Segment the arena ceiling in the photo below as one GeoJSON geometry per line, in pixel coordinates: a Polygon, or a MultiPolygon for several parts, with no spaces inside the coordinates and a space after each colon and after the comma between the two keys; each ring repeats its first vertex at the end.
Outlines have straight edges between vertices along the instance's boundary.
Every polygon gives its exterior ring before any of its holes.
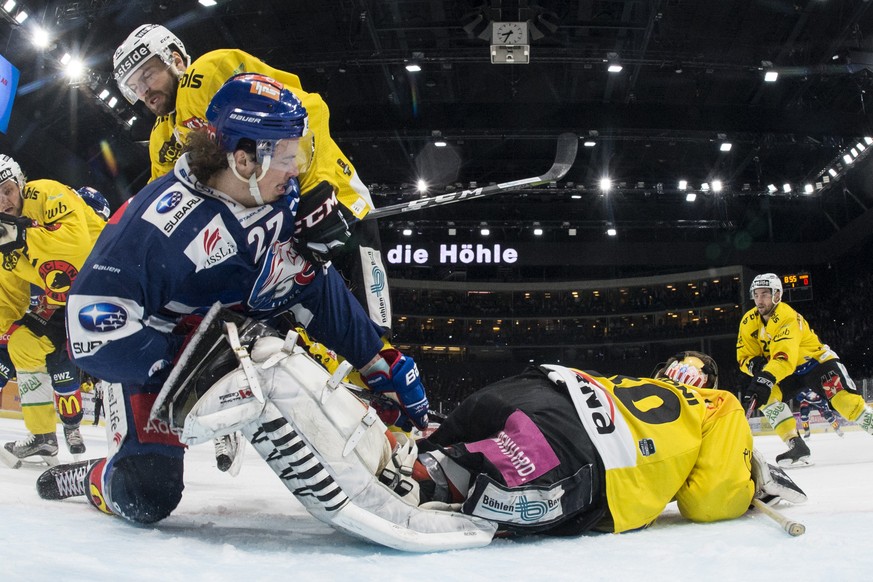
{"type": "MultiPolygon", "coordinates": [[[[547,231],[544,236],[559,243],[574,228],[577,240],[604,241],[606,227],[615,227],[621,241],[725,241],[729,245],[826,242],[854,225],[873,203],[873,179],[864,138],[873,135],[868,108],[873,107],[873,11],[865,0],[419,0],[397,1],[371,0],[220,0],[210,8],[191,0],[148,2],[136,0],[19,1],[31,15],[22,25],[2,22],[2,52],[22,73],[10,129],[0,142],[3,152],[17,157],[30,175],[95,186],[108,193],[115,205],[142,186],[148,175],[145,141],[152,119],[145,109],[127,106],[109,79],[112,51],[136,25],[149,22],[163,23],[182,38],[193,57],[217,48],[240,47],[276,67],[297,73],[307,90],[321,93],[331,108],[331,131],[381,205],[414,198],[417,179],[428,179],[432,194],[542,174],[551,164],[557,135],[571,130],[580,137],[577,161],[564,180],[553,185],[425,211],[396,220],[382,219],[383,235],[390,243],[406,225],[424,238],[442,236],[450,222],[461,231],[488,224],[497,238],[529,237],[535,222],[547,231]],[[530,35],[529,64],[491,64],[492,22],[527,22],[530,35]],[[65,51],[84,59],[89,74],[74,83],[64,78],[58,61],[65,51]],[[30,45],[31,26],[40,23],[53,32],[52,46],[40,51],[30,45]],[[111,109],[99,95],[107,87],[121,102],[111,109]],[[678,182],[685,179],[698,200],[689,203],[678,182]],[[613,190],[603,193],[598,184],[607,175],[613,190]],[[619,74],[606,71],[613,60],[623,65],[619,74]],[[778,72],[777,82],[764,82],[767,71],[778,72]],[[414,60],[422,69],[414,74],[404,68],[414,60]],[[722,181],[723,191],[713,192],[714,180],[722,181]]],[[[848,237],[853,245],[868,241],[863,235],[848,237]]]]}

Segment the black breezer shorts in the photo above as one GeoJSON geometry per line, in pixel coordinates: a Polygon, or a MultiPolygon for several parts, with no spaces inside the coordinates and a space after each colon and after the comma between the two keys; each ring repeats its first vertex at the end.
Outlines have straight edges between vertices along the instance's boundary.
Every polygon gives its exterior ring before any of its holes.
{"type": "Polygon", "coordinates": [[[486,487],[495,492],[515,493],[517,498],[528,492],[527,498],[558,484],[565,490],[562,501],[564,511],[551,521],[526,524],[501,522],[501,529],[518,533],[545,533],[555,535],[574,535],[591,529],[606,515],[605,474],[602,462],[578,415],[566,390],[552,382],[538,368],[530,368],[520,375],[503,380],[485,387],[464,400],[426,441],[420,443],[420,451],[438,448],[480,479],[471,489],[464,511],[468,512],[470,501],[486,487]],[[481,450],[478,443],[501,439],[504,429],[517,411],[523,412],[543,436],[557,459],[557,465],[522,486],[508,483],[505,477],[481,450]]]}
{"type": "Polygon", "coordinates": [[[855,394],[859,394],[854,382],[839,359],[833,359],[817,365],[805,374],[794,374],[782,380],[779,385],[783,395],[783,401],[789,402],[797,396],[801,391],[812,390],[829,401],[838,391],[844,390],[855,394]]]}

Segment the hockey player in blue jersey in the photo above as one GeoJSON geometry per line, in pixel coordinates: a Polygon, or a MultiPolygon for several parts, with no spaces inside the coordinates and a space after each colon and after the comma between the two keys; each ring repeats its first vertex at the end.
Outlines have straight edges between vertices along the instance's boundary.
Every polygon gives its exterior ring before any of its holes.
{"type": "Polygon", "coordinates": [[[835,433],[841,437],[843,436],[839,421],[835,413],[830,407],[825,399],[813,390],[806,390],[801,392],[796,396],[796,400],[800,403],[799,413],[803,432],[803,437],[806,439],[810,438],[811,433],[809,420],[811,409],[816,408],[828,424],[829,422],[835,433]]]}
{"type": "Polygon", "coordinates": [[[89,467],[90,496],[96,507],[138,523],[152,523],[169,515],[180,501],[183,485],[183,447],[169,425],[149,415],[156,398],[182,350],[193,316],[217,302],[254,319],[271,323],[288,311],[314,336],[348,360],[375,392],[384,392],[399,402],[410,424],[426,427],[428,403],[414,362],[396,350],[384,348],[378,327],[369,319],[332,266],[311,264],[298,250],[294,239],[298,192],[296,176],[306,171],[315,144],[308,136],[306,111],[298,99],[278,82],[262,75],[242,74],[230,78],[214,97],[207,112],[209,129],[193,134],[173,172],[149,184],[115,213],[76,281],[68,303],[70,349],[77,365],[91,375],[122,386],[121,390],[108,389],[105,402],[111,437],[109,457],[89,467]]]}

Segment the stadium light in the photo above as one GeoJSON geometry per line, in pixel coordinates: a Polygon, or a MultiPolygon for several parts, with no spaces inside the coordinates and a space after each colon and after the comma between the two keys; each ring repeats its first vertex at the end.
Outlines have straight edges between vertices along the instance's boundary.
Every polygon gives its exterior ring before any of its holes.
{"type": "Polygon", "coordinates": [[[864,142],[868,145],[873,145],[873,138],[869,137],[864,137],[864,142]]]}
{"type": "Polygon", "coordinates": [[[712,183],[712,191],[717,193],[721,192],[723,188],[723,184],[721,180],[713,180],[712,183]]]}
{"type": "Polygon", "coordinates": [[[16,4],[15,0],[8,0],[4,3],[3,8],[7,13],[11,13],[11,11],[15,9],[16,4]]]}
{"type": "Polygon", "coordinates": [[[422,193],[426,192],[428,189],[427,182],[423,179],[419,179],[417,182],[417,190],[422,193]]]}
{"type": "Polygon", "coordinates": [[[695,192],[689,192],[686,194],[686,198],[685,198],[687,202],[692,202],[696,201],[697,195],[695,192]]]}
{"type": "Polygon", "coordinates": [[[596,142],[592,140],[587,140],[583,143],[584,147],[594,147],[596,144],[596,142]]]}
{"type": "Polygon", "coordinates": [[[37,48],[42,49],[46,48],[50,45],[51,39],[48,31],[40,26],[37,26],[32,29],[31,42],[37,48]]]}
{"type": "Polygon", "coordinates": [[[609,227],[606,232],[608,236],[609,236],[613,237],[617,235],[617,232],[615,228],[613,227],[609,227]]]}
{"type": "Polygon", "coordinates": [[[831,168],[827,170],[831,177],[837,177],[837,173],[835,169],[831,168]]]}
{"type": "Polygon", "coordinates": [[[775,193],[778,190],[774,184],[768,184],[767,187],[769,193],[771,194],[775,193]]]}
{"type": "Polygon", "coordinates": [[[599,184],[601,191],[606,192],[608,192],[612,187],[612,180],[608,178],[604,177],[605,178],[601,178],[599,184]]]}
{"type": "Polygon", "coordinates": [[[854,160],[853,159],[849,154],[844,154],[843,158],[844,162],[848,165],[852,164],[854,160]]]}
{"type": "Polygon", "coordinates": [[[784,185],[783,183],[783,192],[787,194],[791,192],[792,188],[790,184],[789,183],[785,183],[784,185]]]}
{"type": "Polygon", "coordinates": [[[201,5],[205,7],[211,7],[217,5],[217,2],[214,0],[198,0],[201,5]]]}
{"type": "Polygon", "coordinates": [[[813,185],[809,183],[808,183],[804,185],[804,192],[807,194],[812,194],[814,191],[813,185]]]}
{"type": "Polygon", "coordinates": [[[108,89],[104,89],[99,93],[99,98],[105,101],[110,95],[110,91],[108,89]]]}
{"type": "Polygon", "coordinates": [[[132,126],[136,120],[137,118],[137,116],[133,115],[135,116],[131,116],[127,121],[128,126],[132,126]]]}
{"type": "Polygon", "coordinates": [[[683,191],[687,189],[687,180],[679,180],[678,185],[679,190],[683,190],[683,191]]]}
{"type": "Polygon", "coordinates": [[[543,229],[538,227],[533,229],[533,234],[536,236],[541,236],[543,233],[543,229]]]}
{"type": "Polygon", "coordinates": [[[771,82],[769,83],[775,82],[778,78],[778,71],[769,70],[765,72],[764,79],[765,82],[771,82]]]}
{"type": "Polygon", "coordinates": [[[724,142],[720,144],[720,151],[725,152],[727,152],[731,151],[732,147],[732,143],[728,142],[724,142]]]}
{"type": "Polygon", "coordinates": [[[403,237],[404,236],[411,236],[412,234],[412,229],[408,228],[406,228],[402,230],[403,237]]]}

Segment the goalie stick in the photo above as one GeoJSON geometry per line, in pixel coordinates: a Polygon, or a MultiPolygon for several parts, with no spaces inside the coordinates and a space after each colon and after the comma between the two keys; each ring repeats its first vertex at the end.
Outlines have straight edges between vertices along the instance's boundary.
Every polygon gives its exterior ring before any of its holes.
{"type": "Polygon", "coordinates": [[[578,137],[573,133],[563,133],[558,138],[557,149],[554,161],[550,169],[542,175],[465,190],[458,191],[373,209],[363,219],[376,219],[447,204],[489,196],[505,190],[517,190],[528,187],[535,186],[558,180],[565,176],[572,166],[575,159],[578,147],[578,137]]]}

